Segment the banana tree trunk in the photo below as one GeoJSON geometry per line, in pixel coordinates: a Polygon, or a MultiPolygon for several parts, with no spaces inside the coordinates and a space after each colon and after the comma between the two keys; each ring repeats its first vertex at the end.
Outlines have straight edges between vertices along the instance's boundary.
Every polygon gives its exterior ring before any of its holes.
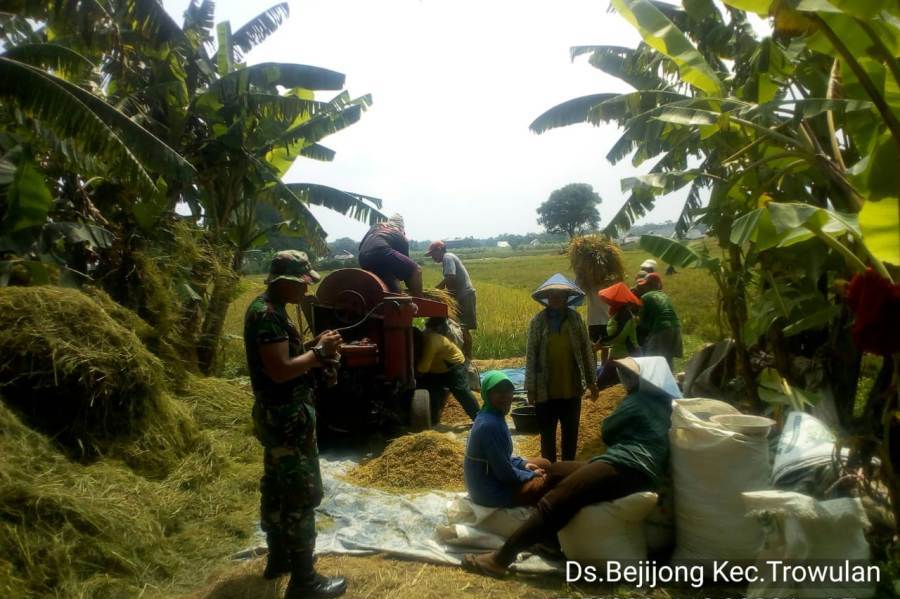
{"type": "MultiPolygon", "coordinates": [[[[731,243],[728,236],[720,235],[720,242],[728,253],[728,265],[720,282],[720,291],[722,299],[722,305],[730,331],[735,343],[736,359],[736,373],[743,383],[743,393],[746,401],[754,408],[759,408],[760,402],[749,351],[744,340],[744,324],[748,319],[747,307],[746,286],[742,278],[745,268],[739,247],[731,243]]],[[[728,221],[722,229],[730,232],[732,222],[728,221]]]]}
{"type": "Polygon", "coordinates": [[[207,376],[213,373],[217,365],[223,329],[229,305],[233,299],[239,279],[240,268],[243,258],[243,251],[236,250],[232,260],[231,269],[217,274],[213,284],[213,288],[202,326],[197,346],[197,355],[199,370],[207,376]]]}

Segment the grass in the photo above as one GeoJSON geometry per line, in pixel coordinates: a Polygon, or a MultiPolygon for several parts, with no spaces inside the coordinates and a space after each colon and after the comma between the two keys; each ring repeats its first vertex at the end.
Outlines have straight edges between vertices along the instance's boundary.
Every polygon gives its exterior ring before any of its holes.
{"type": "MultiPolygon", "coordinates": [[[[473,353],[477,359],[501,359],[524,355],[526,331],[529,321],[541,308],[530,296],[532,291],[554,273],[559,272],[573,279],[567,256],[554,251],[546,252],[541,255],[513,255],[507,258],[490,257],[486,258],[474,257],[464,262],[477,291],[479,328],[474,337],[473,353]]],[[[719,325],[717,293],[714,281],[702,270],[688,269],[671,276],[663,275],[664,291],[670,296],[682,322],[686,357],[706,342],[722,339],[722,333],[719,325]]],[[[645,252],[634,250],[624,252],[626,277],[632,277],[639,269],[639,264],[651,256],[645,252]]],[[[424,265],[425,285],[435,285],[441,278],[439,265],[433,263],[424,265]]],[[[579,311],[585,316],[585,307],[579,311]]]]}
{"type": "MultiPolygon", "coordinates": [[[[530,320],[541,308],[530,296],[532,291],[557,271],[573,279],[568,259],[558,248],[538,248],[524,252],[489,248],[482,251],[460,252],[477,292],[478,328],[474,335],[473,353],[477,359],[505,359],[524,355],[527,327],[530,320]]],[[[704,271],[688,269],[671,276],[663,275],[664,290],[671,298],[682,322],[686,358],[675,362],[679,369],[689,356],[705,343],[721,339],[723,335],[719,324],[717,293],[714,281],[704,271]]],[[[263,276],[255,275],[243,278],[241,291],[229,310],[225,326],[226,337],[223,376],[246,375],[241,337],[244,311],[249,304],[263,289],[263,276]]],[[[640,250],[624,251],[625,273],[629,283],[643,261],[652,256],[640,250]]],[[[422,260],[425,287],[434,287],[441,279],[440,266],[429,260],[422,260]]],[[[583,306],[580,310],[584,317],[585,310],[583,306]]]]}

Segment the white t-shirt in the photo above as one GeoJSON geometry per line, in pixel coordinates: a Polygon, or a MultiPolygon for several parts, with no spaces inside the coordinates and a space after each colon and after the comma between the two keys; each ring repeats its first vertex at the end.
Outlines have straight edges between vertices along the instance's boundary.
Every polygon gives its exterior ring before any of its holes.
{"type": "Polygon", "coordinates": [[[587,295],[587,322],[588,326],[601,325],[606,325],[609,319],[608,305],[598,295],[599,287],[593,287],[584,289],[587,295]]]}

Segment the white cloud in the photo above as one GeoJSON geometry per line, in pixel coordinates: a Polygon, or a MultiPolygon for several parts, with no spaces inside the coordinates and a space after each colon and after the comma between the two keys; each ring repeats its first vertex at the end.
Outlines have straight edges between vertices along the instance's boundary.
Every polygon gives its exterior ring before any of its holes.
{"type": "MultiPolygon", "coordinates": [[[[612,168],[604,156],[619,134],[614,127],[576,126],[535,135],[527,127],[536,116],[555,104],[580,95],[628,89],[623,84],[588,65],[584,57],[571,64],[567,50],[572,45],[602,44],[634,46],[639,38],[631,27],[597,0],[536,1],[522,0],[306,0],[291,3],[291,17],[276,34],[248,55],[249,62],[277,61],[305,63],[346,72],[348,88],[353,95],[372,94],[374,105],[357,124],[322,142],[338,152],[332,164],[301,159],[287,175],[287,180],[317,182],[385,199],[384,211],[403,213],[410,236],[417,239],[538,231],[535,209],[553,190],[573,181],[591,183],[604,199],[600,212],[606,222],[623,202],[618,180],[637,171],[627,161],[612,168]]],[[[268,5],[222,0],[217,3],[217,20],[229,19],[235,28],[268,5]]],[[[326,211],[314,210],[331,237],[360,237],[366,226],[326,211]]],[[[673,218],[678,214],[677,202],[664,202],[651,218],[673,218]]],[[[186,0],[166,0],[165,7],[180,18],[186,0]]]]}

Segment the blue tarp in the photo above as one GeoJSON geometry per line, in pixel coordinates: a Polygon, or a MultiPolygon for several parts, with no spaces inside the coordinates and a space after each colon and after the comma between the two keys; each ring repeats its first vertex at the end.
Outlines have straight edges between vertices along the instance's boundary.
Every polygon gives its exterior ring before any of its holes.
{"type": "Polygon", "coordinates": [[[504,373],[508,377],[515,387],[514,392],[524,392],[525,390],[524,386],[525,382],[525,368],[509,368],[499,370],[504,373]]]}

